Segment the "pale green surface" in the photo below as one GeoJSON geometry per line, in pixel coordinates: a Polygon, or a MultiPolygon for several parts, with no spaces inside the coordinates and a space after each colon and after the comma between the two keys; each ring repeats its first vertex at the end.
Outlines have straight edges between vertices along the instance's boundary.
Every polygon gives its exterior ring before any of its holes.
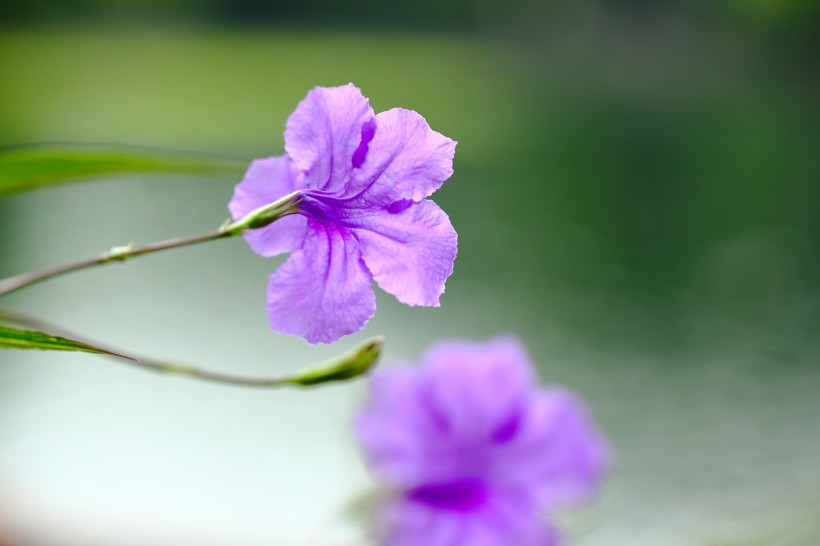
{"type": "MultiPolygon", "coordinates": [[[[793,81],[758,76],[753,50],[746,59],[754,69],[726,69],[722,55],[687,58],[657,76],[654,61],[636,57],[623,75],[589,62],[579,67],[558,54],[546,61],[497,45],[437,36],[355,35],[330,31],[53,30],[0,32],[0,143],[43,140],[118,142],[209,152],[244,158],[281,153],[284,119],[312,85],[357,82],[379,110],[399,105],[419,110],[434,128],[458,140],[456,175],[436,196],[460,233],[459,257],[440,309],[407,308],[380,292],[378,314],[365,331],[332,347],[311,347],[296,339],[276,336],[267,329],[263,301],[266,277],[280,261],[255,257],[240,240],[225,241],[67,277],[9,297],[7,303],[135,350],[248,374],[281,373],[330,356],[377,332],[387,336],[386,359],[417,358],[425,346],[442,336],[484,337],[515,331],[529,345],[546,381],[564,383],[587,396],[614,444],[619,462],[599,504],[572,517],[578,544],[640,546],[808,546],[817,542],[820,439],[818,419],[818,200],[807,97],[793,81]]],[[[339,514],[369,483],[348,435],[362,386],[334,386],[310,392],[250,392],[154,376],[91,357],[0,353],[0,477],[6,475],[15,517],[48,546],[334,544],[329,537],[356,532],[339,514]]],[[[145,242],[209,229],[223,220],[234,179],[127,178],[13,197],[0,203],[0,272],[9,274],[91,254],[132,241],[145,242]]]]}

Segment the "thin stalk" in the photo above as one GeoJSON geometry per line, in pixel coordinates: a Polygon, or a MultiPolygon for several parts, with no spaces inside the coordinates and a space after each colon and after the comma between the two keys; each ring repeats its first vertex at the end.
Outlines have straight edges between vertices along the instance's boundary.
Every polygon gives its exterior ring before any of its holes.
{"type": "Polygon", "coordinates": [[[121,262],[135,257],[162,251],[240,235],[246,230],[261,228],[287,215],[297,213],[301,198],[299,192],[294,192],[283,197],[275,202],[250,212],[243,218],[233,223],[227,222],[217,229],[198,235],[176,238],[144,245],[129,245],[114,247],[101,255],[21,274],[0,280],[0,297],[26,287],[64,274],[114,262],[121,262]]]}
{"type": "Polygon", "coordinates": [[[306,387],[324,383],[351,379],[368,373],[375,365],[380,355],[383,339],[378,336],[367,340],[348,353],[337,357],[326,363],[302,369],[293,374],[275,377],[249,377],[208,370],[188,365],[163,361],[135,354],[100,343],[85,336],[43,320],[8,309],[0,308],[0,321],[16,323],[98,348],[108,352],[99,355],[127,364],[151,371],[182,376],[205,381],[238,386],[265,388],[288,386],[297,386],[306,387]]]}

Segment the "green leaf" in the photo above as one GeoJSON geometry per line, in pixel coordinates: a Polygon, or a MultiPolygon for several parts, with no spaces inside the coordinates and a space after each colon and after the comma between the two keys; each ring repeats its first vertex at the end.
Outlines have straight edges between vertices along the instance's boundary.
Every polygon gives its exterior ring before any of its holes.
{"type": "Polygon", "coordinates": [[[74,145],[70,146],[51,146],[31,145],[0,150],[0,198],[40,188],[108,176],[139,173],[168,173],[239,177],[246,165],[240,162],[205,156],[187,155],[135,147],[93,146],[74,145]]]}
{"type": "Polygon", "coordinates": [[[43,332],[32,330],[26,330],[0,325],[0,349],[37,350],[74,351],[111,355],[131,359],[104,349],[62,337],[52,336],[43,332]]]}

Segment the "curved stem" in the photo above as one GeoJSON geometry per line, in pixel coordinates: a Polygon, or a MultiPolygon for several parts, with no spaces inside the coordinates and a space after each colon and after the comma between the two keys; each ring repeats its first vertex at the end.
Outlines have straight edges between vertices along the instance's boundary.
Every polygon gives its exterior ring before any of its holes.
{"type": "Polygon", "coordinates": [[[89,258],[21,274],[0,280],[0,296],[7,294],[42,281],[68,273],[116,261],[124,261],[130,258],[159,251],[187,246],[230,236],[218,229],[210,232],[194,236],[167,240],[142,246],[129,245],[121,247],[114,247],[109,251],[93,258],[89,258]]]}
{"type": "Polygon", "coordinates": [[[274,377],[245,377],[203,369],[187,365],[162,361],[135,354],[111,347],[46,321],[11,310],[0,308],[0,321],[10,322],[30,327],[108,351],[100,355],[128,364],[152,371],[183,376],[216,383],[250,387],[311,386],[319,384],[350,379],[364,375],[374,367],[379,357],[384,339],[378,336],[367,340],[348,353],[337,357],[327,363],[303,369],[289,375],[274,377]]]}
{"type": "Polygon", "coordinates": [[[0,296],[2,296],[42,281],[68,273],[118,261],[122,261],[143,255],[239,235],[249,229],[259,229],[287,215],[297,213],[301,197],[300,192],[293,192],[272,203],[252,211],[241,219],[233,223],[227,222],[217,229],[198,235],[171,239],[139,246],[129,245],[115,247],[97,257],[89,258],[18,275],[0,280],[0,296]]]}

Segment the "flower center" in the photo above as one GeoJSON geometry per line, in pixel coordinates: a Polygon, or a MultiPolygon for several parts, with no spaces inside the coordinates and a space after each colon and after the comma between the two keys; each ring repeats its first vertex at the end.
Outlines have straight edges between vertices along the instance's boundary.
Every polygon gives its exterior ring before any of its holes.
{"type": "Polygon", "coordinates": [[[327,223],[339,225],[343,225],[344,221],[344,202],[337,198],[315,190],[305,190],[303,194],[303,199],[299,206],[300,211],[304,216],[315,219],[323,223],[327,223]]]}
{"type": "Polygon", "coordinates": [[[475,508],[484,503],[488,496],[488,488],[483,481],[473,478],[465,478],[452,481],[421,485],[411,490],[408,494],[408,498],[414,501],[422,503],[438,509],[458,511],[468,511],[475,508]]]}

